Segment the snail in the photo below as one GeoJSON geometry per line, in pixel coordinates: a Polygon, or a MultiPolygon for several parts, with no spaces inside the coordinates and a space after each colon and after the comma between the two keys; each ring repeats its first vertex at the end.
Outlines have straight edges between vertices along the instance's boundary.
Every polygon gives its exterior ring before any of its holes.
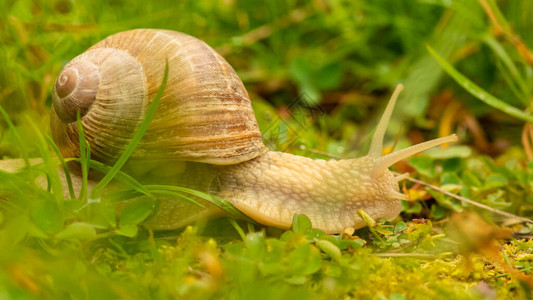
{"type": "MultiPolygon", "coordinates": [[[[52,137],[65,157],[80,157],[76,115],[79,110],[86,138],[91,150],[91,158],[110,165],[115,162],[136,131],[162,82],[166,63],[168,60],[168,80],[154,118],[125,169],[133,174],[144,174],[148,181],[157,182],[163,178],[173,178],[168,182],[197,188],[225,199],[246,215],[261,224],[283,228],[290,228],[294,214],[306,214],[313,226],[327,233],[340,233],[346,228],[360,228],[367,225],[357,213],[360,208],[374,218],[395,218],[400,212],[401,200],[409,197],[399,192],[398,181],[406,177],[393,175],[388,168],[396,162],[427,149],[448,142],[457,141],[456,135],[435,139],[383,156],[382,149],[384,134],[400,89],[396,90],[388,104],[373,136],[368,155],[354,159],[329,160],[313,159],[269,150],[263,143],[247,91],[233,68],[217,53],[204,42],[185,34],[167,30],[138,29],[113,34],[94,45],[66,65],[59,74],[53,88],[53,104],[50,121],[52,137]],[[162,172],[170,176],[159,176],[162,172]]],[[[220,212],[215,208],[202,209],[168,198],[161,202],[159,211],[146,222],[146,226],[156,229],[171,229],[182,226],[198,215],[214,215],[220,212]]]]}

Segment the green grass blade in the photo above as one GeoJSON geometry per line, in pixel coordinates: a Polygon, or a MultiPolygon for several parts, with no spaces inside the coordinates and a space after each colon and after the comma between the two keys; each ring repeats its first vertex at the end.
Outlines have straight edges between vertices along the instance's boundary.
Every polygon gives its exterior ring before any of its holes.
{"type": "MultiPolygon", "coordinates": [[[[136,191],[141,195],[152,196],[151,192],[147,189],[140,183],[130,176],[123,172],[120,171],[115,175],[114,179],[127,187],[129,187],[136,191]]],[[[106,174],[113,168],[109,166],[94,160],[90,160],[87,165],[92,169],[102,173],[106,174]]],[[[65,160],[67,162],[72,161],[76,161],[81,163],[81,159],[77,158],[70,158],[65,160]]]]}
{"type": "Polygon", "coordinates": [[[55,143],[50,136],[46,135],[45,136],[45,137],[48,142],[48,143],[52,148],[56,154],[63,168],[69,191],[69,194],[72,200],[75,198],[75,193],[73,188],[72,181],[69,170],[63,157],[59,149],[55,143]]]}
{"type": "Polygon", "coordinates": [[[214,195],[192,189],[181,187],[176,186],[160,185],[147,185],[144,187],[152,191],[158,191],[165,190],[181,192],[186,193],[207,201],[215,205],[220,208],[233,217],[238,218],[252,222],[254,222],[253,220],[234,207],[231,203],[224,199],[214,195]]]}
{"type": "Polygon", "coordinates": [[[495,0],[488,0],[486,3],[488,4],[494,16],[497,20],[498,24],[500,24],[504,30],[510,31],[511,27],[502,13],[499,8],[495,0]]]}
{"type": "MultiPolygon", "coordinates": [[[[516,85],[520,89],[520,93],[517,96],[525,106],[529,105],[528,100],[529,90],[525,81],[521,77],[520,73],[507,53],[502,45],[492,36],[487,34],[486,34],[482,37],[482,41],[490,47],[494,53],[498,56],[505,67],[507,68],[508,72],[512,78],[512,80],[508,80],[512,85],[516,85]]],[[[507,79],[508,76],[503,76],[507,79]]]]}
{"type": "MultiPolygon", "coordinates": [[[[123,172],[119,171],[115,174],[114,179],[126,186],[128,186],[142,194],[149,196],[153,196],[151,192],[147,189],[140,183],[132,177],[123,172]]],[[[90,168],[105,174],[109,173],[111,170],[113,168],[97,161],[91,160],[89,163],[90,168]]]]}
{"type": "Polygon", "coordinates": [[[514,107],[495,97],[478,86],[456,70],[455,68],[444,59],[434,50],[427,44],[426,47],[430,53],[450,76],[460,85],[471,94],[480,100],[489,105],[510,115],[525,121],[528,122],[533,122],[533,116],[530,115],[521,110],[514,107]]]}
{"type": "MultiPolygon", "coordinates": [[[[125,201],[146,195],[136,190],[121,190],[119,191],[115,191],[105,194],[106,199],[113,203],[118,202],[125,201]]],[[[154,194],[164,195],[179,198],[185,200],[185,201],[203,208],[205,206],[199,203],[193,199],[182,194],[175,192],[167,190],[152,190],[151,192],[154,194]]]]}
{"type": "Polygon", "coordinates": [[[115,191],[107,193],[102,196],[108,201],[111,203],[122,202],[120,201],[125,201],[138,197],[144,196],[146,195],[136,190],[121,190],[119,191],[115,191]]]}
{"type": "Polygon", "coordinates": [[[8,114],[2,106],[0,106],[0,113],[1,113],[9,128],[12,130],[15,137],[19,146],[20,151],[24,161],[27,168],[31,168],[31,165],[30,165],[28,153],[27,153],[25,148],[22,143],[22,139],[16,128],[13,123],[8,114]]]}
{"type": "Polygon", "coordinates": [[[80,157],[79,161],[81,165],[82,177],[82,183],[79,198],[83,203],[87,202],[87,192],[88,170],[88,162],[90,158],[86,157],[91,154],[86,149],[87,144],[85,138],[84,132],[81,120],[80,112],[78,110],[77,115],[77,124],[79,140],[80,150],[80,157]]]}
{"type": "Polygon", "coordinates": [[[26,115],[25,120],[32,128],[35,133],[35,135],[37,142],[36,144],[41,154],[46,171],[48,182],[52,187],[53,191],[53,195],[59,207],[63,207],[63,193],[61,181],[57,168],[57,164],[52,158],[52,156],[48,147],[48,143],[46,141],[38,127],[33,121],[33,120],[26,115]]]}
{"type": "Polygon", "coordinates": [[[151,190],[152,193],[157,194],[169,196],[178,198],[197,206],[204,208],[205,206],[199,203],[193,199],[184,195],[180,193],[175,192],[166,190],[151,190]]]}
{"type": "Polygon", "coordinates": [[[229,219],[230,224],[231,224],[238,233],[242,240],[244,241],[246,239],[246,235],[243,230],[234,219],[229,219]]]}
{"type": "Polygon", "coordinates": [[[139,127],[131,142],[128,145],[122,154],[112,168],[96,186],[91,192],[91,198],[98,198],[99,194],[102,190],[114,177],[117,173],[122,167],[133,152],[147,130],[151,121],[153,118],[157,109],[159,101],[163,94],[166,84],[168,76],[168,61],[166,62],[163,80],[156,96],[150,105],[145,115],[145,118],[139,127]]]}

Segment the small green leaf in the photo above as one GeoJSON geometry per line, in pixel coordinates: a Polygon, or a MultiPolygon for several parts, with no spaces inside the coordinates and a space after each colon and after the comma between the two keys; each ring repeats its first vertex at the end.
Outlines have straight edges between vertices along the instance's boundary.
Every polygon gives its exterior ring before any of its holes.
{"type": "Polygon", "coordinates": [[[245,244],[247,249],[248,258],[253,260],[258,259],[260,259],[264,254],[266,250],[266,246],[265,242],[264,233],[262,232],[254,232],[246,235],[244,241],[245,244]]]}
{"type": "Polygon", "coordinates": [[[459,185],[461,184],[461,180],[460,179],[456,173],[448,172],[447,172],[443,174],[441,178],[441,186],[450,184],[451,185],[459,185]]]}
{"type": "MultiPolygon", "coordinates": [[[[459,201],[449,196],[443,194],[437,191],[429,189],[428,191],[435,199],[441,206],[452,209],[457,212],[459,212],[463,211],[463,208],[459,201]]],[[[444,187],[450,187],[454,189],[459,188],[459,189],[462,187],[458,186],[449,185],[444,187]]]]}
{"type": "Polygon", "coordinates": [[[273,275],[281,273],[281,266],[283,258],[284,252],[284,243],[279,240],[275,239],[268,239],[266,244],[267,244],[266,250],[267,250],[263,258],[259,264],[259,269],[263,275],[267,276],[268,275],[273,275]]]}
{"type": "Polygon", "coordinates": [[[435,171],[435,160],[427,156],[416,156],[418,157],[413,157],[409,159],[409,162],[412,167],[422,175],[428,177],[433,178],[436,176],[435,171]]]}
{"type": "Polygon", "coordinates": [[[365,240],[361,239],[357,239],[353,240],[341,240],[339,243],[339,249],[344,250],[348,248],[348,246],[349,246],[354,249],[360,248],[364,246],[366,244],[365,240]]]}
{"type": "Polygon", "coordinates": [[[318,239],[325,235],[325,234],[322,230],[316,229],[309,229],[307,232],[306,236],[308,240],[311,240],[318,239]]]}
{"type": "Polygon", "coordinates": [[[126,206],[122,212],[120,217],[119,224],[120,228],[117,233],[128,236],[134,236],[137,231],[137,225],[146,219],[152,213],[154,204],[151,198],[144,197],[135,200],[131,203],[126,206]],[[134,226],[135,230],[132,230],[134,226]]]}
{"type": "Polygon", "coordinates": [[[138,225],[134,224],[128,224],[121,226],[116,232],[117,234],[122,235],[128,237],[134,237],[137,235],[138,231],[138,225]]]}
{"type": "Polygon", "coordinates": [[[293,216],[292,229],[294,232],[299,233],[305,234],[306,233],[310,230],[312,225],[310,219],[305,215],[301,214],[297,214],[293,216]]]}
{"type": "Polygon", "coordinates": [[[244,244],[240,243],[234,243],[227,245],[225,248],[225,252],[230,256],[239,257],[243,255],[244,248],[244,244]]]}
{"type": "Polygon", "coordinates": [[[99,202],[88,203],[86,207],[89,213],[88,216],[88,221],[92,224],[106,229],[116,227],[116,218],[115,207],[111,203],[104,199],[100,199],[102,200],[99,202]]]}
{"type": "Polygon", "coordinates": [[[329,241],[325,240],[318,240],[316,243],[317,247],[329,256],[338,262],[341,258],[341,250],[335,245],[329,241]]]}
{"type": "Polygon", "coordinates": [[[316,272],[320,269],[322,262],[321,256],[317,248],[308,244],[303,244],[298,247],[290,253],[288,258],[290,263],[289,268],[293,275],[298,276],[306,276],[312,274],[316,272]]]}
{"type": "Polygon", "coordinates": [[[284,242],[287,242],[294,238],[294,237],[296,234],[292,231],[287,231],[285,232],[281,235],[280,240],[284,242]]]}
{"type": "Polygon", "coordinates": [[[96,233],[95,229],[93,225],[81,222],[77,222],[70,224],[62,231],[56,234],[56,238],[64,240],[94,240],[96,237],[96,233]]]}
{"type": "Polygon", "coordinates": [[[408,228],[405,222],[402,221],[397,223],[394,229],[394,234],[397,234],[407,229],[408,228]]]}
{"type": "Polygon", "coordinates": [[[456,157],[452,158],[451,158],[444,160],[442,164],[443,172],[458,172],[461,168],[461,164],[462,160],[460,158],[456,157]]]}
{"type": "Polygon", "coordinates": [[[143,197],[136,200],[126,206],[122,212],[120,219],[120,225],[131,224],[137,224],[141,222],[151,214],[153,206],[153,202],[150,198],[143,197]]]}
{"type": "Polygon", "coordinates": [[[489,175],[485,180],[485,187],[488,188],[497,188],[506,186],[508,184],[508,180],[504,175],[497,173],[496,173],[489,175]]]}
{"type": "Polygon", "coordinates": [[[468,170],[463,171],[462,175],[461,177],[463,181],[467,186],[480,187],[483,185],[482,183],[474,173],[467,169],[468,170]]]}
{"type": "Polygon", "coordinates": [[[422,204],[421,206],[420,202],[411,202],[402,200],[401,202],[402,210],[403,211],[407,213],[413,214],[414,213],[420,213],[422,210],[422,204]]]}
{"type": "Polygon", "coordinates": [[[340,247],[341,236],[339,235],[323,235],[323,236],[319,238],[322,240],[326,240],[332,243],[338,247],[340,247]]]}

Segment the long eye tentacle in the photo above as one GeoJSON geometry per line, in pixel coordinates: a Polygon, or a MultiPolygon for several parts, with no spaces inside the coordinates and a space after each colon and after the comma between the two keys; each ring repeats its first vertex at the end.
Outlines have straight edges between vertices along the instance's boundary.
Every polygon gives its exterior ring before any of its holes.
{"type": "Polygon", "coordinates": [[[381,157],[383,146],[383,141],[386,130],[398,97],[400,93],[403,89],[403,84],[398,84],[395,89],[379,122],[377,126],[372,139],[370,148],[367,156],[376,157],[381,157]]]}
{"type": "Polygon", "coordinates": [[[381,157],[383,146],[383,141],[386,130],[399,94],[403,89],[403,84],[398,84],[395,89],[387,106],[378,124],[372,139],[368,155],[377,159],[376,163],[371,174],[373,176],[379,176],[389,167],[395,163],[410,156],[441,144],[457,141],[458,139],[455,134],[445,137],[432,140],[409,147],[382,157],[381,157]]]}
{"type": "Polygon", "coordinates": [[[453,134],[448,136],[440,138],[435,139],[411,146],[407,148],[400,150],[379,158],[373,168],[372,176],[378,176],[381,174],[391,166],[397,162],[418,153],[439,145],[450,142],[455,142],[459,140],[456,134],[453,134]]]}

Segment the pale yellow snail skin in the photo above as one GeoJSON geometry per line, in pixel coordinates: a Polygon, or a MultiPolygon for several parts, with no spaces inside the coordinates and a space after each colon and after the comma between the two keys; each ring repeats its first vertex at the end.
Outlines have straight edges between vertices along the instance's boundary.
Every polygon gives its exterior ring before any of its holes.
{"type": "MultiPolygon", "coordinates": [[[[168,81],[153,122],[124,169],[135,176],[142,174],[143,182],[185,185],[211,193],[227,200],[244,213],[259,223],[288,229],[295,214],[304,214],[309,217],[314,227],[329,233],[340,233],[346,228],[360,228],[366,225],[357,212],[360,208],[376,219],[396,217],[400,211],[400,199],[408,198],[399,192],[398,183],[403,177],[395,177],[387,168],[398,161],[437,145],[458,140],[455,135],[429,141],[381,157],[384,134],[401,86],[395,91],[375,131],[368,155],[355,159],[332,160],[312,159],[269,150],[264,146],[248,95],[242,83],[230,65],[219,55],[202,41],[184,34],[166,30],[138,29],[115,34],[98,43],[66,65],[59,75],[54,87],[51,126],[52,135],[65,157],[79,157],[76,111],[80,109],[85,135],[91,147],[91,158],[109,164],[113,164],[132,137],[161,84],[167,59],[169,67],[168,81]]],[[[163,198],[158,213],[144,224],[154,229],[171,229],[179,227],[202,216],[213,216],[221,213],[212,205],[202,209],[175,199],[163,198]]]]}

